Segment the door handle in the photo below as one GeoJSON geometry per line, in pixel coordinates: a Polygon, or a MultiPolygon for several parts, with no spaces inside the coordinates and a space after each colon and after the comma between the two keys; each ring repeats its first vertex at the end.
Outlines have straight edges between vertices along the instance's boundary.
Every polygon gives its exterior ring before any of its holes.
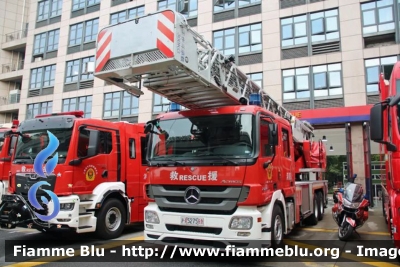
{"type": "Polygon", "coordinates": [[[102,173],[102,177],[105,178],[107,178],[108,174],[108,171],[106,170],[105,169],[102,173]]]}

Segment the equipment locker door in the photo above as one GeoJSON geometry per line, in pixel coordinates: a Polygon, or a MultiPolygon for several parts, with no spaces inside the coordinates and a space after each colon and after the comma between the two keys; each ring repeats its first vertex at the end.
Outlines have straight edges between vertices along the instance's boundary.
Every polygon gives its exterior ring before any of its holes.
{"type": "Polygon", "coordinates": [[[117,142],[117,130],[99,128],[94,126],[88,126],[86,127],[82,127],[79,131],[79,136],[77,146],[77,156],[83,161],[74,169],[73,186],[73,192],[86,192],[90,193],[98,185],[105,182],[117,181],[120,177],[120,170],[118,167],[118,160],[121,155],[119,142],[117,142]],[[91,156],[89,149],[93,151],[91,156]]]}

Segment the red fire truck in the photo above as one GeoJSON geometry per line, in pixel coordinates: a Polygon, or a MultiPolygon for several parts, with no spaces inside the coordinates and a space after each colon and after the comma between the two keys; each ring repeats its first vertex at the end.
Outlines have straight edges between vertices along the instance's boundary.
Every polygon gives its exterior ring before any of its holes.
{"type": "Polygon", "coordinates": [[[109,239],[118,237],[123,231],[125,224],[137,222],[143,222],[143,210],[147,203],[143,196],[143,184],[146,180],[145,139],[144,124],[133,124],[125,122],[112,122],[95,119],[83,118],[83,111],[74,111],[55,114],[43,115],[21,122],[17,130],[18,141],[15,148],[9,181],[9,194],[3,196],[0,212],[2,227],[12,228],[17,226],[34,228],[46,232],[53,230],[62,229],[74,230],[78,233],[95,232],[102,238],[109,239]],[[58,163],[53,172],[45,177],[38,177],[33,168],[34,161],[38,153],[48,146],[49,141],[48,130],[59,140],[59,145],[56,151],[58,155],[58,163]],[[57,216],[49,221],[42,221],[34,214],[49,215],[55,209],[50,198],[47,205],[40,197],[48,195],[42,190],[38,190],[37,196],[40,203],[44,209],[38,210],[30,204],[27,198],[28,191],[32,185],[41,181],[47,181],[51,186],[41,186],[44,189],[53,191],[59,199],[60,205],[60,211],[57,216]]]}
{"type": "Polygon", "coordinates": [[[381,103],[377,103],[371,108],[370,115],[370,123],[372,126],[370,129],[371,140],[380,143],[382,154],[385,158],[385,179],[382,179],[382,205],[384,218],[388,224],[388,230],[392,238],[395,242],[397,248],[400,248],[400,178],[398,175],[400,171],[400,110],[399,106],[400,100],[400,61],[392,65],[384,66],[380,77],[379,86],[381,103]]]}
{"type": "Polygon", "coordinates": [[[172,243],[187,247],[199,244],[214,246],[217,241],[226,243],[239,241],[247,243],[251,240],[261,240],[263,244],[280,245],[284,234],[288,233],[298,224],[307,221],[313,225],[322,219],[326,205],[327,181],[322,179],[326,164],[326,152],[323,144],[312,140],[313,128],[309,123],[299,120],[274,100],[234,64],[233,57],[225,57],[200,35],[191,29],[181,14],[171,10],[165,10],[107,27],[100,31],[97,42],[95,76],[122,88],[136,96],[143,94],[141,86],[172,101],[170,111],[147,123],[145,132],[149,135],[147,154],[149,170],[144,190],[150,204],[145,208],[145,239],[150,242],[172,243]],[[181,105],[189,110],[179,111],[181,105]]]}
{"type": "Polygon", "coordinates": [[[16,137],[13,137],[7,134],[10,132],[14,132],[18,126],[19,122],[18,120],[13,120],[11,128],[5,127],[0,128],[0,202],[2,196],[7,193],[8,187],[8,180],[9,174],[11,167],[11,160],[13,152],[13,148],[16,142],[16,137]]]}

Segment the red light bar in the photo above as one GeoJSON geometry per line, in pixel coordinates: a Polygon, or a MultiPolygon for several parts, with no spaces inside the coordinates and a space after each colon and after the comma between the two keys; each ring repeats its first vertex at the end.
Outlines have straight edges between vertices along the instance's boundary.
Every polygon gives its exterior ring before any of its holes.
{"type": "Polygon", "coordinates": [[[55,116],[69,115],[73,115],[78,118],[83,118],[84,112],[82,111],[72,111],[68,112],[62,112],[58,113],[44,114],[35,116],[35,118],[39,118],[55,116]]]}

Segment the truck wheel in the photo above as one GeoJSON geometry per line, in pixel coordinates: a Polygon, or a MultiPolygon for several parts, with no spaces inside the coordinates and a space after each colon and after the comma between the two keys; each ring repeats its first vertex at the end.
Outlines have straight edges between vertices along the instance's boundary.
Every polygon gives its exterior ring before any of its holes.
{"type": "Polygon", "coordinates": [[[273,209],[272,215],[271,228],[271,247],[275,249],[281,247],[282,247],[283,242],[284,226],[283,214],[281,209],[279,206],[275,205],[273,209]]]}
{"type": "Polygon", "coordinates": [[[318,219],[320,222],[323,218],[324,214],[324,203],[323,196],[322,192],[318,192],[317,195],[318,202],[319,206],[318,213],[318,219]]]}
{"type": "Polygon", "coordinates": [[[126,220],[126,213],[125,209],[123,205],[119,200],[115,199],[110,199],[105,202],[97,216],[97,220],[96,233],[100,238],[105,239],[113,239],[119,237],[124,229],[126,220]]]}
{"type": "Polygon", "coordinates": [[[307,219],[308,224],[313,225],[311,226],[317,225],[318,221],[319,204],[320,202],[318,200],[317,194],[314,194],[314,213],[310,215],[307,219]]]}

